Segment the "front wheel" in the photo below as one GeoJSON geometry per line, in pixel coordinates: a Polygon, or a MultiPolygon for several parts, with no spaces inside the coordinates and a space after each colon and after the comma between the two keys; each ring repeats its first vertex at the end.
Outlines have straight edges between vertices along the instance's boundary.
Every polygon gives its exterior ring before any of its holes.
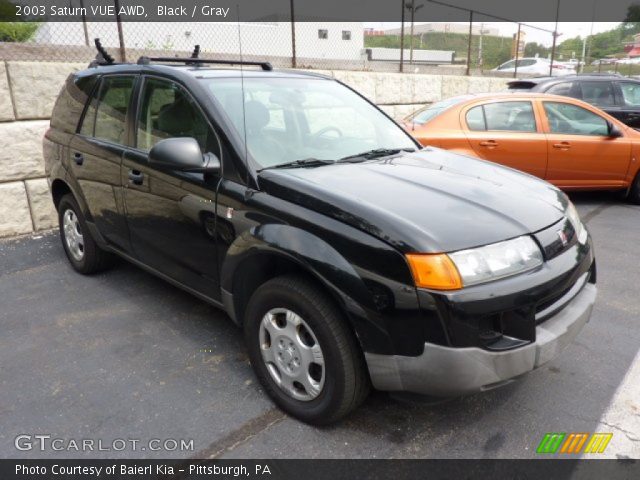
{"type": "Polygon", "coordinates": [[[369,379],[362,353],[341,312],[328,296],[303,276],[287,275],[270,280],[256,290],[247,307],[245,318],[245,337],[252,365],[257,376],[264,388],[278,406],[291,415],[303,421],[315,424],[328,424],[336,421],[357,407],[367,396],[369,389],[369,379]]]}

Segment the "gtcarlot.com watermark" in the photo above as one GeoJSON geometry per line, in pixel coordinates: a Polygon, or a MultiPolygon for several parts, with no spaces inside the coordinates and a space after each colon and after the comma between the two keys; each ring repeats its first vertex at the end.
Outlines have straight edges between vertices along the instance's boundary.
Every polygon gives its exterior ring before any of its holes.
{"type": "Polygon", "coordinates": [[[144,440],[137,438],[117,438],[110,440],[82,438],[84,439],[62,438],[55,437],[50,434],[20,434],[14,438],[14,447],[20,451],[34,451],[43,452],[48,451],[71,452],[87,452],[104,451],[109,452],[132,451],[161,451],[171,452],[194,451],[194,439],[177,439],[169,438],[163,439],[155,438],[144,440]]]}

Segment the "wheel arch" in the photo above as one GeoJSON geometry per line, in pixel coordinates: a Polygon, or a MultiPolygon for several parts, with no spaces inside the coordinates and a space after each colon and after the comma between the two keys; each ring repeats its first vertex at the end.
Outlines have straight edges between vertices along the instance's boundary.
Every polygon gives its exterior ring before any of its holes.
{"type": "Polygon", "coordinates": [[[363,305],[370,302],[371,294],[354,268],[342,255],[320,238],[304,230],[285,225],[264,225],[240,235],[230,247],[221,269],[221,287],[224,307],[238,326],[243,324],[246,305],[256,289],[267,281],[281,275],[295,273],[304,275],[312,281],[332,299],[344,314],[350,327],[364,351],[366,346],[358,319],[366,319],[367,315],[363,305]]]}

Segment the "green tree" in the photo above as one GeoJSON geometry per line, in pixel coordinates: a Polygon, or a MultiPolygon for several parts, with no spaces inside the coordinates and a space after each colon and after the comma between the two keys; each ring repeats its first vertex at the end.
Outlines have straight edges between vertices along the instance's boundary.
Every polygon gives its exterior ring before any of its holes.
{"type": "Polygon", "coordinates": [[[39,24],[35,22],[20,22],[10,21],[16,19],[16,8],[14,4],[8,0],[0,0],[0,42],[25,42],[33,38],[39,26],[39,24]]]}

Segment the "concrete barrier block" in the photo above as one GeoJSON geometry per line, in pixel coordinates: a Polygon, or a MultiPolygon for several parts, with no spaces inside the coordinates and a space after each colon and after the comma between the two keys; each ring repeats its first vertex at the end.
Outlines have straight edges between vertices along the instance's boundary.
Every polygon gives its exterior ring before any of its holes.
{"type": "Polygon", "coordinates": [[[469,92],[469,77],[465,76],[449,75],[443,76],[442,83],[442,90],[441,99],[445,99],[456,96],[466,94],[469,92]]]}
{"type": "Polygon", "coordinates": [[[413,102],[414,96],[414,91],[415,83],[413,74],[389,73],[374,73],[375,81],[376,102],[379,104],[409,104],[413,102]]]}
{"type": "Polygon", "coordinates": [[[446,78],[441,75],[414,75],[413,77],[414,83],[412,103],[414,104],[425,103],[431,103],[439,101],[442,99],[442,85],[446,78]]]}
{"type": "Polygon", "coordinates": [[[10,93],[8,80],[5,63],[3,61],[0,65],[0,121],[7,121],[14,120],[14,112],[10,93]]]}
{"type": "Polygon", "coordinates": [[[0,123],[0,138],[6,140],[0,150],[0,182],[45,176],[44,163],[42,153],[42,140],[45,132],[49,125],[47,120],[41,121],[32,121],[0,123]]]}
{"type": "Polygon", "coordinates": [[[40,119],[49,118],[55,101],[68,75],[75,71],[86,68],[87,64],[83,63],[24,62],[19,61],[15,62],[7,62],[9,82],[10,82],[17,119],[40,119]]]}
{"type": "Polygon", "coordinates": [[[376,81],[375,74],[364,72],[341,71],[337,70],[333,72],[335,78],[352,87],[371,101],[376,103],[376,81]]]}
{"type": "Polygon", "coordinates": [[[0,184],[0,237],[12,236],[33,232],[28,201],[24,183],[20,181],[0,184]]]}
{"type": "Polygon", "coordinates": [[[508,90],[507,82],[514,80],[511,78],[490,77],[489,90],[491,92],[499,92],[508,90]]]}
{"type": "Polygon", "coordinates": [[[483,93],[490,92],[491,84],[491,78],[487,77],[468,77],[469,86],[468,89],[468,93],[483,93]]]}
{"type": "Polygon", "coordinates": [[[39,179],[27,180],[25,183],[31,212],[31,216],[35,230],[40,230],[52,228],[58,225],[57,213],[54,206],[50,192],[47,180],[43,178],[39,179]]]}

